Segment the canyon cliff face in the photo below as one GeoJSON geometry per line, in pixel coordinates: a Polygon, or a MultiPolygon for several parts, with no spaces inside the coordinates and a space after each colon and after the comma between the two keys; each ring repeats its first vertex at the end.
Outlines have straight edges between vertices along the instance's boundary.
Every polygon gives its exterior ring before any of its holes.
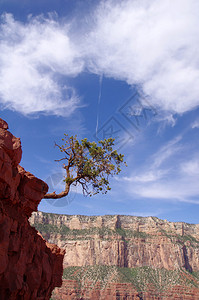
{"type": "Polygon", "coordinates": [[[0,118],[0,299],[4,300],[11,299],[36,299],[45,300],[50,298],[53,289],[57,286],[61,286],[63,270],[62,264],[64,255],[64,251],[55,245],[46,242],[36,229],[31,227],[28,220],[33,211],[37,211],[37,207],[39,203],[48,189],[47,184],[26,171],[19,165],[22,154],[20,139],[13,136],[8,130],[8,124],[0,118]]]}
{"type": "Polygon", "coordinates": [[[199,271],[199,225],[194,225],[183,223],[175,223],[169,222],[153,217],[149,217],[145,218],[129,216],[98,216],[94,217],[80,216],[54,215],[37,212],[30,219],[31,224],[35,224],[40,231],[49,241],[57,244],[68,252],[64,259],[64,267],[73,266],[100,265],[113,265],[130,268],[135,267],[149,266],[157,268],[164,268],[168,270],[174,270],[177,268],[184,268],[189,271],[199,271]]]}
{"type": "Polygon", "coordinates": [[[48,241],[58,244],[62,248],[66,250],[66,254],[64,258],[64,274],[63,278],[64,282],[61,289],[56,289],[53,294],[56,299],[173,299],[199,299],[199,225],[187,224],[182,222],[176,223],[170,222],[153,217],[146,218],[129,216],[78,216],[60,215],[37,212],[32,215],[29,222],[36,227],[48,241]],[[100,274],[104,274],[102,279],[100,274]]]}

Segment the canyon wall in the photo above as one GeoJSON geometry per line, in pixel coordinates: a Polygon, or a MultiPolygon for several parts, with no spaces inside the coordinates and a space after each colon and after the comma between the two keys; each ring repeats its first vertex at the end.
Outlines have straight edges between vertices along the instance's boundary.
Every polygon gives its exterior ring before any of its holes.
{"type": "Polygon", "coordinates": [[[100,265],[113,265],[130,268],[135,267],[149,266],[157,268],[164,268],[169,270],[173,270],[177,268],[184,268],[189,271],[199,271],[199,225],[191,224],[170,222],[153,217],[146,218],[129,216],[78,216],[56,215],[38,212],[33,214],[30,220],[31,224],[35,224],[48,241],[58,244],[61,248],[65,249],[67,254],[64,259],[64,267],[73,266],[100,265]]]}
{"type": "Polygon", "coordinates": [[[65,250],[63,281],[62,287],[54,290],[52,299],[69,299],[74,300],[78,299],[107,300],[131,299],[154,300],[199,300],[199,225],[180,222],[170,222],[153,217],[116,216],[77,216],[52,214],[40,212],[35,212],[30,219],[30,223],[37,228],[48,241],[56,243],[65,250]]]}
{"type": "Polygon", "coordinates": [[[22,152],[20,139],[13,136],[8,130],[8,124],[0,118],[0,299],[4,300],[13,299],[36,299],[45,300],[50,298],[53,289],[57,286],[61,286],[62,280],[64,251],[57,246],[46,242],[36,229],[30,226],[28,219],[31,215],[33,211],[37,211],[38,205],[48,189],[47,184],[42,181],[23,169],[19,164],[21,160],[22,152]]]}

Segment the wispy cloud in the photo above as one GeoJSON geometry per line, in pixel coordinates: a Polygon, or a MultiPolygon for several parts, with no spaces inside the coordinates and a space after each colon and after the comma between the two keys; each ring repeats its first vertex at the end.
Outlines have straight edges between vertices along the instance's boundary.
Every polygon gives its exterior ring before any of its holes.
{"type": "Polygon", "coordinates": [[[146,158],[148,162],[143,162],[143,165],[136,169],[134,171],[129,177],[120,178],[122,186],[128,191],[130,195],[136,198],[151,199],[163,199],[170,202],[177,201],[199,204],[198,196],[199,196],[198,184],[199,180],[199,162],[197,149],[192,151],[193,159],[189,159],[185,153],[186,145],[183,145],[182,136],[178,136],[165,144],[150,157],[146,158]]]}
{"type": "Polygon", "coordinates": [[[193,129],[196,128],[199,128],[199,120],[195,120],[191,125],[192,130],[193,129]]]}
{"type": "Polygon", "coordinates": [[[188,161],[187,161],[181,164],[181,169],[183,173],[189,176],[194,176],[194,178],[197,174],[199,177],[199,159],[193,159],[188,161]]]}
{"type": "Polygon", "coordinates": [[[176,178],[171,178],[161,182],[154,183],[150,185],[144,186],[138,186],[136,190],[135,189],[134,194],[139,196],[139,197],[151,199],[156,199],[160,200],[162,199],[166,200],[170,202],[178,201],[196,204],[199,204],[198,195],[197,181],[196,180],[194,181],[190,180],[186,177],[182,177],[178,179],[176,178]]]}
{"type": "Polygon", "coordinates": [[[152,182],[156,181],[160,179],[166,174],[168,173],[168,170],[156,170],[152,169],[154,170],[148,170],[143,172],[143,173],[136,175],[135,175],[131,177],[124,177],[123,179],[130,182],[136,182],[143,183],[152,182]]]}
{"type": "Polygon", "coordinates": [[[138,170],[133,172],[133,174],[129,177],[123,177],[123,180],[130,182],[144,183],[151,182],[155,182],[161,179],[169,174],[171,170],[170,164],[168,163],[171,158],[182,150],[182,147],[179,142],[180,142],[182,137],[180,135],[175,138],[171,140],[164,145],[150,157],[148,159],[148,163],[144,164],[144,167],[139,168],[138,170]]]}
{"type": "Polygon", "coordinates": [[[155,169],[159,167],[168,159],[181,149],[183,148],[179,145],[179,142],[182,138],[182,136],[177,136],[177,137],[173,139],[167,143],[156,153],[152,156],[151,161],[153,161],[152,166],[153,169],[155,169]]]}

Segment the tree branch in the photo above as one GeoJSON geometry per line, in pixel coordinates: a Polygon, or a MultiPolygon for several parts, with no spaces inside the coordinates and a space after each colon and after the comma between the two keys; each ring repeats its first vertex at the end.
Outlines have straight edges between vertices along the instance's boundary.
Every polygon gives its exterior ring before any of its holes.
{"type": "Polygon", "coordinates": [[[68,195],[69,191],[68,192],[66,191],[62,191],[62,192],[58,194],[54,193],[56,192],[48,193],[46,195],[45,194],[43,198],[46,199],[57,199],[62,198],[68,195]]]}
{"type": "Polygon", "coordinates": [[[46,199],[57,199],[62,198],[68,195],[70,188],[70,186],[71,184],[66,183],[65,190],[61,192],[58,194],[56,194],[56,192],[49,193],[45,194],[43,198],[46,199]]]}

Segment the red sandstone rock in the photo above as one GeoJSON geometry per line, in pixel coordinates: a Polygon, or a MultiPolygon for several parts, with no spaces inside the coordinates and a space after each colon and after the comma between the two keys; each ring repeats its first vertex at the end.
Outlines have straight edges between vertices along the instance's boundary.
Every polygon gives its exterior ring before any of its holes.
{"type": "Polygon", "coordinates": [[[4,129],[8,129],[8,125],[7,122],[2,119],[0,119],[0,128],[4,129]]]}
{"type": "Polygon", "coordinates": [[[64,249],[62,250],[55,245],[47,243],[37,231],[30,226],[28,219],[33,211],[37,211],[37,207],[39,203],[48,189],[48,185],[30,173],[25,171],[19,164],[22,153],[20,139],[16,138],[8,130],[8,124],[0,118],[0,300],[16,299],[31,300],[37,299],[44,300],[49,299],[55,286],[61,286],[62,281],[64,249]]]}
{"type": "Polygon", "coordinates": [[[63,280],[62,288],[56,288],[53,293],[53,299],[66,300],[120,300],[141,300],[139,299],[148,300],[199,300],[199,291],[197,288],[187,289],[187,287],[181,285],[177,285],[171,288],[164,292],[157,291],[154,287],[148,287],[147,291],[143,292],[138,292],[134,286],[130,283],[118,283],[110,282],[103,288],[100,287],[100,283],[96,283],[94,287],[92,284],[83,289],[78,288],[78,283],[74,280],[63,280]]]}

